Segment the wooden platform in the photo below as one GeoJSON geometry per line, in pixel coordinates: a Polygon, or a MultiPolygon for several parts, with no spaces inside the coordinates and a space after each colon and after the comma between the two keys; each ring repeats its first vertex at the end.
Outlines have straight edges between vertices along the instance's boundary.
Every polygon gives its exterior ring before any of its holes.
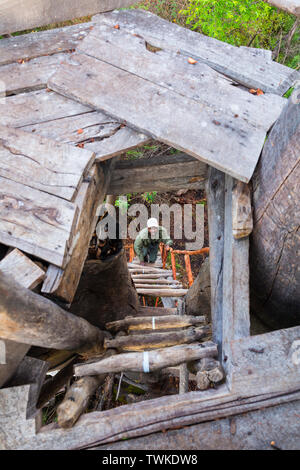
{"type": "Polygon", "coordinates": [[[299,76],[298,72],[271,61],[268,55],[258,55],[245,48],[237,48],[170,23],[144,10],[129,10],[109,13],[95,17],[97,23],[93,29],[78,46],[71,60],[61,66],[48,82],[50,88],[81,103],[110,114],[132,127],[193,156],[245,182],[249,181],[257,163],[267,132],[282,110],[285,100],[281,96],[289,89],[295,78],[299,76]],[[264,94],[255,96],[248,91],[254,88],[263,90],[264,94]],[[191,57],[195,63],[190,63],[191,57]]]}

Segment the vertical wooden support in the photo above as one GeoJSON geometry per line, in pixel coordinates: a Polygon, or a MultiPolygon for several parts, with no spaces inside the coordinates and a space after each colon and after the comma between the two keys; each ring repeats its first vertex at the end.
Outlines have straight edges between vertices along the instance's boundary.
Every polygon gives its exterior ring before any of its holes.
{"type": "MultiPolygon", "coordinates": [[[[189,371],[186,363],[184,363],[180,365],[180,370],[179,377],[180,375],[179,386],[179,394],[187,393],[189,390],[189,371]]],[[[178,315],[185,315],[185,301],[182,299],[178,299],[177,310],[178,315]]]]}
{"type": "Polygon", "coordinates": [[[221,359],[223,331],[223,318],[222,314],[223,310],[223,266],[224,244],[224,225],[225,203],[225,173],[210,167],[208,173],[208,177],[206,187],[206,193],[208,205],[209,242],[210,248],[210,257],[211,299],[212,336],[213,341],[218,345],[219,358],[221,359]]]}
{"type": "Polygon", "coordinates": [[[234,188],[237,183],[231,176],[225,175],[225,197],[224,242],[223,281],[223,306],[222,359],[222,363],[227,375],[229,388],[231,383],[232,364],[231,359],[231,341],[250,336],[249,294],[249,238],[234,239],[232,221],[235,216],[232,209],[233,192],[234,188]]]}

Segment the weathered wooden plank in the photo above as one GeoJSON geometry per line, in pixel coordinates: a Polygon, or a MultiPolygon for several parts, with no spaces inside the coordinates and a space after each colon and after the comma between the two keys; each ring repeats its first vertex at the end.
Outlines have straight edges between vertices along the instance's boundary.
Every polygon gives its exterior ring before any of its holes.
{"type": "Polygon", "coordinates": [[[3,65],[15,62],[44,56],[48,56],[72,50],[76,47],[79,41],[83,39],[90,30],[93,25],[93,22],[88,22],[60,28],[56,28],[49,30],[15,36],[11,38],[1,39],[0,44],[0,65],[3,65]]]}
{"type": "Polygon", "coordinates": [[[65,311],[57,305],[45,298],[23,287],[11,277],[0,273],[0,337],[6,339],[32,345],[56,349],[64,349],[84,352],[88,351],[95,354],[101,352],[103,348],[104,335],[102,331],[85,320],[65,311]]]}
{"type": "Polygon", "coordinates": [[[234,365],[232,379],[232,390],[238,393],[246,390],[250,394],[254,391],[260,390],[262,394],[277,391],[288,393],[289,391],[299,389],[300,381],[300,326],[297,327],[275,331],[270,333],[234,340],[231,344],[231,353],[232,361],[234,365]]]}
{"type": "Polygon", "coordinates": [[[278,8],[300,17],[300,4],[299,0],[263,0],[274,6],[278,8]]]}
{"type": "Polygon", "coordinates": [[[138,146],[146,144],[150,140],[148,136],[134,131],[126,126],[122,127],[119,122],[104,113],[91,111],[86,113],[67,117],[30,125],[23,127],[23,130],[37,133],[43,136],[57,140],[57,141],[72,144],[83,144],[85,149],[95,152],[96,155],[95,162],[100,162],[111,158],[138,146]]]}
{"type": "Polygon", "coordinates": [[[16,31],[22,31],[36,27],[64,21],[106,11],[114,10],[116,8],[123,8],[133,4],[134,0],[65,0],[62,2],[59,0],[50,0],[46,3],[42,0],[2,0],[1,4],[0,21],[0,34],[12,33],[16,31]]]}
{"type": "Polygon", "coordinates": [[[93,448],[93,450],[104,451],[135,451],[140,450],[149,451],[149,449],[159,451],[178,451],[178,449],[187,449],[193,451],[208,450],[212,451],[229,450],[270,450],[274,449],[289,450],[298,450],[300,446],[299,425],[295,416],[300,414],[300,400],[251,411],[233,416],[225,417],[212,421],[184,427],[179,425],[181,429],[173,429],[169,426],[167,432],[159,432],[153,433],[148,429],[149,434],[134,438],[134,433],[124,436],[122,440],[101,445],[93,448]],[[267,437],[271,435],[271,439],[267,437]]]}
{"type": "Polygon", "coordinates": [[[97,444],[135,437],[151,433],[203,422],[208,422],[219,419],[269,407],[274,411],[274,407],[281,404],[299,400],[299,392],[283,395],[261,395],[243,399],[239,396],[229,394],[225,387],[221,387],[217,390],[210,390],[203,392],[192,392],[188,394],[168,396],[153,400],[148,400],[132,405],[126,405],[121,408],[114,409],[104,412],[93,412],[82,416],[74,427],[67,431],[52,425],[44,427],[36,436],[34,440],[23,438],[18,443],[18,449],[76,449],[92,447],[97,444]]]}
{"type": "Polygon", "coordinates": [[[77,50],[91,56],[115,66],[183,96],[217,109],[229,114],[235,122],[238,116],[245,121],[268,130],[277,118],[286,100],[274,94],[265,94],[258,97],[253,95],[248,91],[232,85],[231,81],[205,64],[198,62],[192,66],[187,59],[179,54],[164,50],[153,53],[147,49],[145,41],[138,35],[132,34],[132,31],[128,32],[122,28],[116,29],[109,25],[101,24],[95,26],[91,32],[78,46],[77,50]]]}
{"type": "Polygon", "coordinates": [[[59,0],[50,0],[46,3],[42,0],[2,0],[1,4],[0,23],[0,34],[3,34],[30,29],[38,26],[42,26],[54,23],[58,23],[63,21],[112,10],[128,6],[135,2],[132,0],[65,0],[62,2],[59,0]]]}
{"type": "Polygon", "coordinates": [[[259,88],[264,91],[283,95],[300,75],[296,71],[276,62],[271,62],[262,57],[252,55],[248,51],[200,34],[164,20],[145,10],[128,10],[126,11],[114,12],[98,15],[93,18],[98,23],[103,23],[112,26],[119,24],[121,30],[125,29],[139,35],[151,45],[160,48],[182,54],[186,57],[191,57],[208,65],[219,72],[250,88],[259,88]]]}
{"type": "Polygon", "coordinates": [[[140,306],[138,312],[137,311],[137,316],[160,316],[171,315],[175,315],[177,310],[176,308],[172,308],[154,307],[144,307],[140,306]]]}
{"type": "Polygon", "coordinates": [[[212,334],[213,340],[218,346],[219,358],[222,353],[223,329],[223,285],[224,231],[225,205],[225,174],[213,168],[209,168],[206,189],[208,208],[209,243],[210,249],[209,257],[210,269],[211,295],[211,304],[212,334]]]}
{"type": "Polygon", "coordinates": [[[231,357],[230,345],[231,341],[235,339],[248,337],[250,333],[249,289],[249,238],[244,238],[236,240],[233,236],[232,229],[232,192],[234,185],[234,180],[226,174],[225,179],[225,184],[224,249],[223,274],[223,303],[222,307],[223,311],[222,356],[222,364],[228,374],[228,382],[230,387],[230,378],[231,368],[234,369],[231,357]]]}
{"type": "Polygon", "coordinates": [[[6,96],[19,93],[41,89],[46,87],[46,84],[49,78],[56,70],[61,62],[67,59],[67,54],[55,54],[53,55],[41,57],[19,63],[18,62],[0,66],[0,73],[1,79],[5,86],[6,96]]]}
{"type": "Polygon", "coordinates": [[[83,55],[76,55],[72,64],[61,65],[60,69],[51,77],[48,83],[49,87],[60,93],[108,113],[155,138],[191,155],[246,182],[251,178],[262,148],[266,133],[263,129],[246,122],[239,117],[230,116],[217,109],[210,110],[209,106],[181,96],[174,92],[161,87],[136,76],[93,58],[83,55]],[[134,109],[131,103],[135,103],[134,109]]]}
{"type": "Polygon", "coordinates": [[[44,137],[17,129],[8,128],[0,125],[0,176],[8,179],[70,201],[74,198],[79,186],[93,162],[95,157],[94,153],[85,149],[74,148],[74,146],[59,143],[44,137]]]}
{"type": "Polygon", "coordinates": [[[32,92],[19,94],[15,96],[7,97],[1,105],[0,124],[17,128],[18,127],[23,127],[28,125],[37,124],[44,122],[81,114],[91,111],[90,107],[85,106],[72,100],[66,98],[56,93],[48,92],[45,89],[32,92]]]}
{"type": "Polygon", "coordinates": [[[147,144],[151,139],[143,133],[137,132],[133,130],[128,127],[122,127],[114,134],[108,139],[101,142],[101,146],[95,143],[88,143],[87,148],[96,152],[96,162],[100,162],[112,157],[116,156],[122,153],[143,145],[147,144]]]}
{"type": "Polygon", "coordinates": [[[51,264],[48,269],[42,289],[43,293],[51,294],[71,304],[78,286],[82,271],[88,252],[89,243],[95,228],[97,220],[96,214],[98,207],[103,201],[106,194],[109,183],[112,170],[115,164],[115,160],[109,160],[108,162],[96,165],[92,169],[90,175],[90,181],[83,183],[79,191],[75,202],[80,209],[77,225],[74,234],[74,242],[72,247],[70,247],[71,257],[65,271],[51,264]]]}
{"type": "Polygon", "coordinates": [[[65,266],[68,260],[68,249],[72,240],[73,233],[73,229],[77,221],[77,217],[78,213],[77,208],[74,204],[52,195],[44,193],[18,183],[9,180],[5,178],[0,177],[0,219],[1,223],[0,236],[0,242],[17,248],[61,267],[65,266]]]}
{"type": "Polygon", "coordinates": [[[148,159],[140,159],[132,161],[118,161],[113,172],[111,182],[108,191],[112,194],[126,194],[130,192],[137,192],[153,190],[172,190],[175,188],[179,189],[194,186],[203,187],[207,170],[207,166],[198,160],[185,154],[180,153],[172,155],[148,159]]]}
{"type": "Polygon", "coordinates": [[[5,274],[8,274],[25,287],[29,289],[33,289],[42,282],[45,276],[44,270],[40,268],[37,264],[32,261],[18,249],[13,249],[0,263],[0,271],[5,274]]]}

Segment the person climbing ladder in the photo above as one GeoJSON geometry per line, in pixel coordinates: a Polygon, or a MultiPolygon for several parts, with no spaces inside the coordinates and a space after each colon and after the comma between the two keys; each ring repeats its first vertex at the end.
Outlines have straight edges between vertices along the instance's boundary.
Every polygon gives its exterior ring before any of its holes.
{"type": "Polygon", "coordinates": [[[139,232],[134,243],[134,250],[140,261],[140,264],[143,265],[146,263],[155,263],[157,257],[159,245],[162,241],[166,246],[167,250],[171,249],[171,246],[173,243],[167,231],[163,226],[159,226],[158,222],[156,218],[150,218],[147,222],[147,226],[139,232]]]}

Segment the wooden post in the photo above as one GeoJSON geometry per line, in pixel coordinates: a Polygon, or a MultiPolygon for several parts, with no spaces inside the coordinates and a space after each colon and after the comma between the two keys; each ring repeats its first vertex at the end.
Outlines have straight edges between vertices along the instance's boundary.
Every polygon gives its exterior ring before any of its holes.
{"type": "Polygon", "coordinates": [[[76,350],[81,352],[94,351],[102,351],[104,336],[103,332],[90,324],[85,320],[65,311],[51,301],[32,292],[23,287],[12,278],[1,273],[0,276],[0,336],[2,338],[27,344],[58,349],[76,350]]]}
{"type": "Polygon", "coordinates": [[[211,167],[209,168],[206,192],[207,192],[208,210],[209,238],[210,252],[209,260],[210,264],[211,292],[211,304],[212,334],[213,340],[218,346],[219,355],[221,358],[223,331],[223,261],[224,251],[224,225],[225,203],[225,174],[211,167]]]}
{"type": "Polygon", "coordinates": [[[231,365],[231,341],[237,339],[250,336],[249,291],[249,237],[236,240],[233,235],[233,216],[232,209],[233,193],[236,183],[232,177],[225,175],[225,216],[224,239],[223,289],[223,322],[222,363],[224,368],[228,375],[228,383],[230,387],[231,365]]]}

